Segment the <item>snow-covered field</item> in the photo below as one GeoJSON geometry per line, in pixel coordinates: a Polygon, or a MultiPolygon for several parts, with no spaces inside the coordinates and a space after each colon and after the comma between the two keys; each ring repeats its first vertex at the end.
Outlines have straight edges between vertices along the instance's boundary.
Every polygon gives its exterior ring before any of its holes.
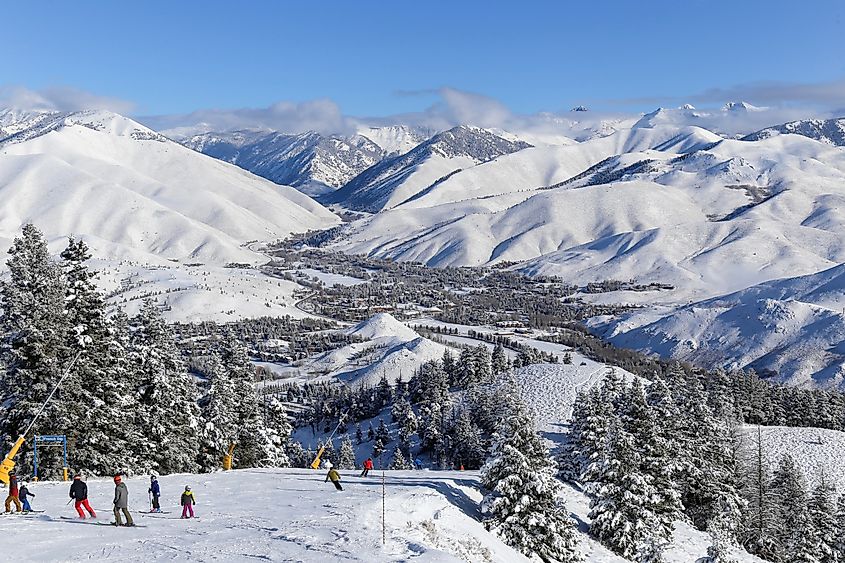
{"type": "MultiPolygon", "coordinates": [[[[385,471],[385,544],[382,543],[382,477],[377,471],[362,479],[354,471],[343,472],[343,493],[324,482],[324,473],[307,470],[255,470],[198,475],[161,476],[163,515],[141,515],[147,507],[147,477],[128,478],[130,509],[139,528],[117,528],[74,519],[75,511],[67,503],[68,482],[44,482],[31,486],[37,496],[32,507],[46,512],[25,516],[0,516],[0,533],[10,540],[4,543],[4,557],[11,561],[251,561],[256,560],[317,562],[332,561],[516,563],[529,561],[486,531],[479,520],[478,504],[482,497],[477,485],[477,472],[385,471]],[[180,520],[178,498],[186,484],[192,486],[197,499],[196,520],[180,520]]],[[[689,563],[706,553],[707,535],[679,524],[667,563],[689,563]]],[[[98,522],[111,522],[112,481],[92,480],[88,483],[92,507],[98,511],[98,522]]],[[[582,534],[581,548],[591,563],[625,562],[582,534]]],[[[577,519],[583,523],[587,511],[585,496],[566,488],[565,500],[577,519]]],[[[746,556],[740,559],[743,563],[757,560],[746,556]]]]}

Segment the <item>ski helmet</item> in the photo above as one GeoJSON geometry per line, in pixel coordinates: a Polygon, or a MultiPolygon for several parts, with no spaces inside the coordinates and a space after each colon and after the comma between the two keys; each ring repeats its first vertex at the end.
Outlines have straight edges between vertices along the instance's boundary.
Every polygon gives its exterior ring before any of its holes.
{"type": "Polygon", "coordinates": [[[187,492],[191,491],[191,487],[190,486],[186,486],[185,489],[186,493],[187,492]]]}
{"type": "Polygon", "coordinates": [[[120,483],[122,479],[120,475],[115,475],[113,480],[114,480],[115,483],[120,483]]]}
{"type": "Polygon", "coordinates": [[[154,475],[151,475],[150,480],[152,481],[156,481],[157,479],[158,478],[154,475]]]}

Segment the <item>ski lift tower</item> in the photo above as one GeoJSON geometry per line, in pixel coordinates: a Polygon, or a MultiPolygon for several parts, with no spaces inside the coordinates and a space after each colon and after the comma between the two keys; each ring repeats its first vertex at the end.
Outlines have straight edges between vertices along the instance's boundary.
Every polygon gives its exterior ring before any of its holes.
{"type": "Polygon", "coordinates": [[[62,447],[63,455],[63,480],[67,482],[68,478],[67,447],[67,440],[65,435],[36,435],[34,438],[34,457],[33,464],[34,472],[33,476],[35,481],[39,479],[38,470],[38,447],[62,447]]]}

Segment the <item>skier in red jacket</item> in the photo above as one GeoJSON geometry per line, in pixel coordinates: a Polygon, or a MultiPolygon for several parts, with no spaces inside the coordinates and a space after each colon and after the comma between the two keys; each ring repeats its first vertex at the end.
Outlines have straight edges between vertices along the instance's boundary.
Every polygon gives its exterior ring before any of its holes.
{"type": "Polygon", "coordinates": [[[373,469],[373,462],[371,458],[367,458],[363,465],[363,470],[360,476],[362,477],[366,477],[367,476],[369,471],[373,469]]]}
{"type": "Polygon", "coordinates": [[[12,502],[14,504],[17,512],[22,512],[22,506],[18,496],[19,492],[18,487],[18,480],[16,474],[12,472],[9,475],[9,492],[5,502],[5,512],[10,514],[12,502]]]}

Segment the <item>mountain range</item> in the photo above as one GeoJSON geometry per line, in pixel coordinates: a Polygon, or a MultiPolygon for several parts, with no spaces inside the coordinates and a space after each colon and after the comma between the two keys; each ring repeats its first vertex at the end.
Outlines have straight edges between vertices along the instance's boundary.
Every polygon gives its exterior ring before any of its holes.
{"type": "Polygon", "coordinates": [[[736,102],[712,113],[690,107],[662,109],[631,119],[589,121],[588,111],[579,111],[558,130],[507,131],[463,125],[435,133],[403,126],[371,127],[347,134],[289,133],[251,130],[193,132],[175,141],[126,117],[100,111],[64,113],[0,110],[0,189],[5,201],[0,216],[0,242],[7,246],[24,221],[36,221],[53,241],[70,233],[85,237],[99,255],[120,259],[215,263],[261,261],[249,243],[340,225],[340,218],[306,194],[338,209],[363,212],[332,232],[329,249],[438,266],[506,265],[531,275],[556,275],[578,284],[614,279],[670,284],[675,290],[650,294],[624,293],[585,297],[647,306],[600,329],[619,343],[668,356],[728,367],[754,367],[795,384],[842,385],[842,310],[835,295],[843,288],[828,280],[845,261],[845,160],[842,119],[794,121],[736,135],[711,124],[742,114],[766,116],[766,109],[736,102]],[[798,290],[807,286],[832,287],[830,292],[798,290]]]}

